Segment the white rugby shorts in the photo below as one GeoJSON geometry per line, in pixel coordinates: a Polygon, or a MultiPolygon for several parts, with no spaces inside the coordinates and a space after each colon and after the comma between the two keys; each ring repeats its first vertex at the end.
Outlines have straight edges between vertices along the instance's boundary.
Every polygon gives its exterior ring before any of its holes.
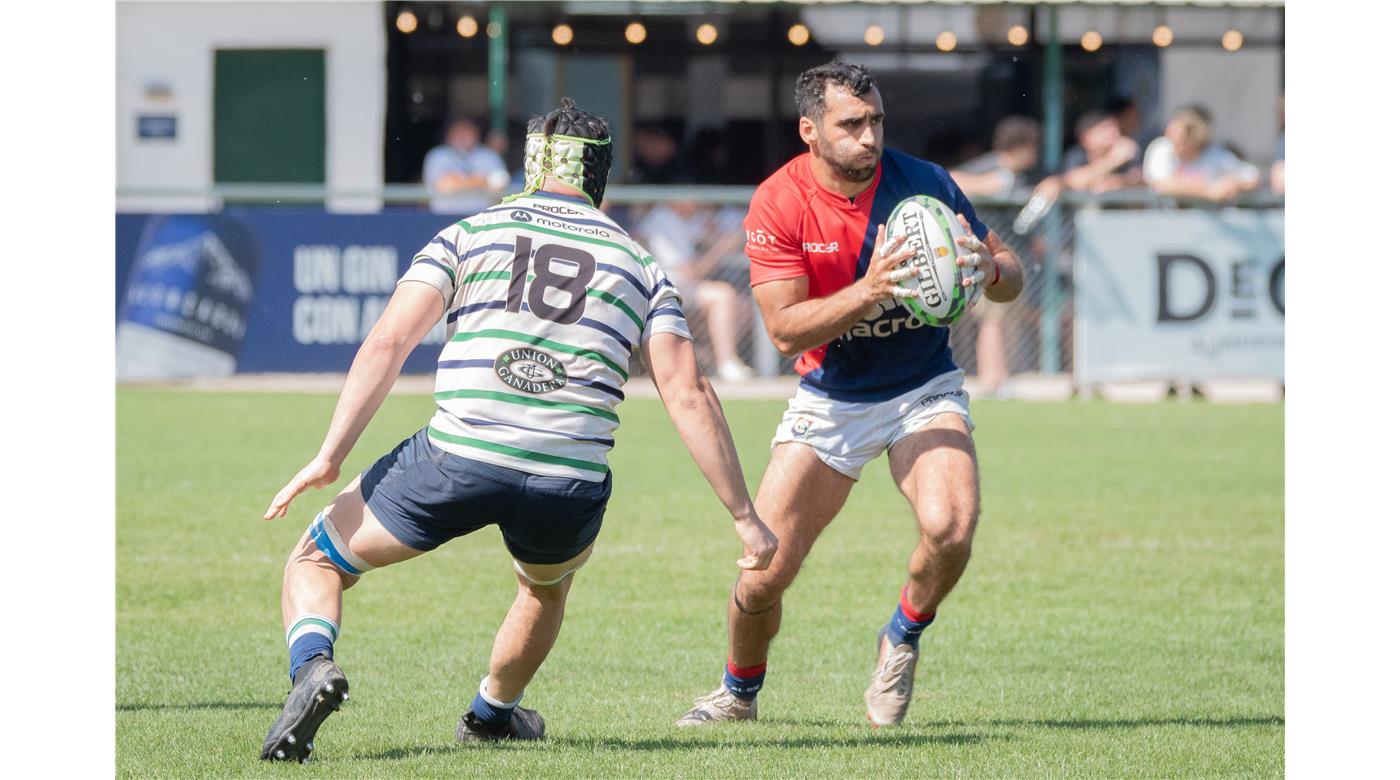
{"type": "Polygon", "coordinates": [[[786,442],[798,442],[811,446],[821,461],[840,473],[858,480],[863,466],[902,439],[920,430],[938,415],[948,413],[957,414],[965,418],[970,432],[975,427],[970,414],[968,393],[963,388],[964,370],[955,370],[937,376],[924,385],[884,402],[860,402],[840,401],[823,397],[801,386],[789,405],[777,429],[771,448],[786,442]]]}

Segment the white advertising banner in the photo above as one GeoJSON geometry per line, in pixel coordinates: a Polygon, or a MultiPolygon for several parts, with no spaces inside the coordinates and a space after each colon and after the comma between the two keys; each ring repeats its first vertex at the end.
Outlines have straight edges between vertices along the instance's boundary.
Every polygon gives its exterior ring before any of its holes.
{"type": "Polygon", "coordinates": [[[1122,381],[1284,377],[1284,235],[1282,210],[1083,211],[1076,216],[1075,285],[1075,378],[1078,385],[1122,381]]]}

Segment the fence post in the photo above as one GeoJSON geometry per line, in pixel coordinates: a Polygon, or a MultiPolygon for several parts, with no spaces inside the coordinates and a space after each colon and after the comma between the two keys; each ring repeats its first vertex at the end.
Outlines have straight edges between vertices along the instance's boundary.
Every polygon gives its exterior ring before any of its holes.
{"type": "Polygon", "coordinates": [[[1044,253],[1040,271],[1042,292],[1040,334],[1041,339],[1040,362],[1040,372],[1046,374],[1059,372],[1061,368],[1061,355],[1059,339],[1062,302],[1059,274],[1059,255],[1064,243],[1063,238],[1065,211],[1058,202],[1050,206],[1045,219],[1045,229],[1043,233],[1044,253]]]}
{"type": "MultiPolygon", "coordinates": [[[[1060,371],[1059,325],[1061,302],[1058,268],[1059,253],[1063,243],[1062,211],[1058,204],[1052,204],[1046,216],[1044,261],[1041,268],[1043,289],[1041,321],[1041,352],[1040,369],[1042,373],[1054,373],[1060,371]]],[[[1063,77],[1062,48],[1059,32],[1058,7],[1047,7],[1048,33],[1043,62],[1044,164],[1048,170],[1055,171],[1060,167],[1063,135],[1063,77]]]]}

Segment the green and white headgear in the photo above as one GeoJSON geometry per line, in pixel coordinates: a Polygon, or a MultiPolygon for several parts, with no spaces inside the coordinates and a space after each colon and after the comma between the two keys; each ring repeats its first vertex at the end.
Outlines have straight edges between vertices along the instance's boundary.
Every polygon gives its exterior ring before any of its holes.
{"type": "Polygon", "coordinates": [[[542,189],[546,175],[584,194],[595,207],[599,205],[605,190],[612,159],[612,147],[609,127],[606,120],[577,107],[571,99],[566,97],[561,100],[561,107],[544,116],[531,119],[527,127],[524,163],[525,186],[523,192],[506,200],[528,195],[542,189]]]}

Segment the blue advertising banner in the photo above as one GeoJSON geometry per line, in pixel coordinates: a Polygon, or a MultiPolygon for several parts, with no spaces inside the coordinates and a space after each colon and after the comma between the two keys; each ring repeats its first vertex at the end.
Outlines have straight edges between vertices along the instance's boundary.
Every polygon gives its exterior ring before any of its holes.
{"type": "MultiPolygon", "coordinates": [[[[118,379],[133,380],[227,375],[236,372],[342,372],[347,370],[360,343],[379,316],[415,253],[451,222],[451,217],[412,210],[361,215],[329,214],[317,209],[230,208],[219,214],[119,214],[116,218],[117,342],[118,379]]],[[[440,324],[408,358],[404,373],[432,373],[445,331],[440,324]]]]}

